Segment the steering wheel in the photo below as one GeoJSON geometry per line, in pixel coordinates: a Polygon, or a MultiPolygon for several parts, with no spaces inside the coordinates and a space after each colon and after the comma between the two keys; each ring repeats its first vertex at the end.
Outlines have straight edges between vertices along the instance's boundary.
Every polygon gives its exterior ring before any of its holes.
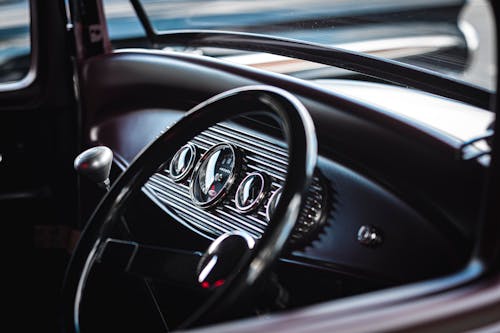
{"type": "Polygon", "coordinates": [[[298,99],[284,90],[269,86],[248,86],[227,91],[215,96],[196,106],[142,151],[120,176],[99,204],[84,229],[68,266],[63,289],[63,328],[68,332],[80,332],[80,305],[89,274],[96,263],[113,265],[126,272],[190,283],[208,284],[223,280],[219,287],[214,289],[209,298],[180,327],[185,328],[218,316],[222,311],[248,293],[269,271],[271,266],[279,257],[296,222],[304,200],[304,196],[311,182],[317,156],[317,144],[313,122],[308,112],[298,99]],[[125,240],[113,239],[111,233],[128,199],[141,188],[153,174],[160,168],[185,144],[206,129],[221,122],[250,113],[265,110],[279,119],[288,146],[289,158],[286,178],[280,200],[262,237],[256,242],[249,236],[239,232],[225,234],[216,239],[203,256],[172,249],[154,247],[125,240]]]}

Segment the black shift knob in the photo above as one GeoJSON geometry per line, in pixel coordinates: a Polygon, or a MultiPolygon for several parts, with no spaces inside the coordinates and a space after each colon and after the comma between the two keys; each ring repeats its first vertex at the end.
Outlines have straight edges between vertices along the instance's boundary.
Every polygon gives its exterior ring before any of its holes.
{"type": "Polygon", "coordinates": [[[110,182],[109,177],[113,157],[113,153],[108,147],[102,146],[98,146],[86,150],[77,156],[74,161],[74,167],[77,172],[95,182],[100,186],[109,189],[110,182]]]}

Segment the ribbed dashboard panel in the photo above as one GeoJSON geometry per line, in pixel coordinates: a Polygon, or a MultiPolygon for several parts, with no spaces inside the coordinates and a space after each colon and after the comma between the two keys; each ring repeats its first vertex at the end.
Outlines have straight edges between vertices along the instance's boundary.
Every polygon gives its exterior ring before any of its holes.
{"type": "MultiPolygon", "coordinates": [[[[245,231],[257,239],[261,237],[267,225],[266,206],[271,195],[284,185],[288,161],[288,153],[286,147],[283,143],[232,123],[223,123],[208,129],[191,141],[196,147],[201,157],[210,147],[223,142],[232,144],[238,149],[242,157],[241,169],[234,185],[224,199],[213,207],[208,209],[198,207],[193,202],[190,195],[191,174],[186,180],[177,183],[169,177],[169,169],[155,173],[144,186],[144,192],[166,211],[184,225],[207,237],[212,239],[226,232],[237,230],[245,231]],[[247,175],[255,171],[264,172],[269,178],[268,190],[261,204],[253,212],[245,214],[238,211],[234,201],[234,194],[239,182],[247,175]]],[[[322,209],[325,196],[319,177],[315,176],[299,222],[296,226],[292,240],[303,240],[305,235],[312,231],[311,226],[315,229],[320,221],[313,215],[322,209]]]]}

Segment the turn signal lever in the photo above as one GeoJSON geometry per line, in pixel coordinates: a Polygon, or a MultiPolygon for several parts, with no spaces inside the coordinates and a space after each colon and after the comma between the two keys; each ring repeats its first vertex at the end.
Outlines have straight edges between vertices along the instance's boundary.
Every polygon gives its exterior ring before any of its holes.
{"type": "Polygon", "coordinates": [[[109,176],[114,153],[107,147],[103,146],[98,146],[96,147],[90,148],[79,154],[74,161],[74,168],[79,174],[88,178],[99,186],[107,191],[110,189],[110,183],[109,176]]]}

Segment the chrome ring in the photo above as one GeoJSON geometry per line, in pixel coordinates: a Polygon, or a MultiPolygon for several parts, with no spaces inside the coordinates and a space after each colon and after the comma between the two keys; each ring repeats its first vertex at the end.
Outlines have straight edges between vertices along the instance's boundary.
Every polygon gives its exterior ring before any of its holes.
{"type": "Polygon", "coordinates": [[[271,219],[270,205],[274,202],[272,201],[277,200],[276,197],[282,193],[282,189],[281,187],[276,190],[275,190],[269,199],[269,200],[266,206],[266,216],[268,223],[271,219]]]}
{"type": "Polygon", "coordinates": [[[240,183],[236,191],[235,196],[235,205],[237,210],[241,213],[247,213],[251,211],[257,207],[261,202],[267,192],[266,189],[267,182],[266,179],[267,177],[261,172],[253,172],[249,174],[240,182],[240,183]],[[249,205],[245,207],[240,206],[237,199],[238,194],[243,185],[248,178],[253,176],[259,176],[261,180],[261,187],[258,195],[254,202],[253,202],[249,205]]]}
{"type": "Polygon", "coordinates": [[[224,198],[235,181],[238,173],[241,168],[240,162],[239,155],[235,147],[231,144],[226,142],[222,142],[213,146],[206,151],[201,157],[196,165],[191,177],[190,184],[190,197],[193,203],[198,206],[202,208],[209,208],[213,206],[218,202],[224,198]],[[214,151],[220,148],[222,146],[224,146],[231,149],[234,157],[234,163],[232,171],[230,176],[223,187],[220,191],[215,197],[210,200],[206,202],[200,202],[195,199],[194,194],[194,188],[195,180],[198,175],[199,169],[203,163],[212,153],[214,151]]]}
{"type": "Polygon", "coordinates": [[[197,157],[197,151],[196,146],[190,143],[188,143],[179,149],[173,157],[170,163],[169,168],[169,176],[173,181],[178,182],[182,181],[183,180],[188,176],[194,165],[197,157]],[[189,149],[191,153],[191,159],[190,159],[186,168],[182,173],[176,176],[174,176],[172,171],[173,169],[173,163],[176,158],[180,152],[184,150],[185,148],[189,149]]]}

